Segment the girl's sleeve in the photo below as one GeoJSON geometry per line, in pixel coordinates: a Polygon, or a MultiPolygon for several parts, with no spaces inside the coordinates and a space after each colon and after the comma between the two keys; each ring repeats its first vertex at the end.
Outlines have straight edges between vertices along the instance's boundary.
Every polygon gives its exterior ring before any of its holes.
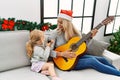
{"type": "Polygon", "coordinates": [[[50,49],[50,56],[52,57],[56,57],[56,52],[54,51],[55,47],[54,48],[55,44],[57,35],[57,31],[56,30],[52,30],[52,31],[45,32],[45,36],[46,40],[45,38],[46,41],[45,42],[46,44],[48,40],[54,40],[54,41],[51,46],[50,49]]]}
{"type": "Polygon", "coordinates": [[[56,55],[57,57],[56,51],[52,50],[50,52],[50,56],[56,58],[56,55]]]}
{"type": "Polygon", "coordinates": [[[51,45],[50,56],[52,57],[56,57],[57,55],[56,56],[56,51],[54,51],[55,47],[56,39],[58,35],[57,36],[57,31],[55,30],[53,31],[52,32],[50,36],[51,39],[54,40],[53,44],[51,45]]]}
{"type": "Polygon", "coordinates": [[[45,55],[43,55],[46,61],[47,61],[49,56],[50,56],[50,47],[47,46],[45,49],[44,54],[45,55]]]}
{"type": "Polygon", "coordinates": [[[37,56],[35,57],[39,56],[38,57],[45,60],[46,61],[47,61],[49,56],[50,56],[50,47],[47,46],[44,50],[42,47],[36,47],[34,51],[34,57],[37,56]]]}
{"type": "Polygon", "coordinates": [[[55,49],[54,48],[55,43],[57,35],[57,31],[56,30],[52,30],[52,31],[45,32],[45,41],[46,39],[45,43],[46,43],[50,40],[54,40],[54,41],[51,46],[51,50],[55,49]]]}

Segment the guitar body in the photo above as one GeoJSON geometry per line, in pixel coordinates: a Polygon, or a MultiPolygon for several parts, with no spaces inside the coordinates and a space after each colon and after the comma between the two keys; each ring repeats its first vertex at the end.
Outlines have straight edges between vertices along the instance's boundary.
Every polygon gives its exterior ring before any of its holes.
{"type": "MultiPolygon", "coordinates": [[[[53,60],[57,67],[62,70],[71,70],[75,65],[78,59],[81,55],[83,55],[86,50],[87,47],[85,42],[84,42],[74,51],[77,56],[77,58],[76,58],[69,59],[62,57],[53,58],[53,60]]],[[[77,43],[80,39],[80,37],[72,37],[74,38],[70,39],[67,43],[56,48],[55,51],[63,52],[68,50],[72,49],[69,47],[73,44],[77,43]]],[[[65,53],[63,53],[63,54],[64,54],[65,53]]]]}

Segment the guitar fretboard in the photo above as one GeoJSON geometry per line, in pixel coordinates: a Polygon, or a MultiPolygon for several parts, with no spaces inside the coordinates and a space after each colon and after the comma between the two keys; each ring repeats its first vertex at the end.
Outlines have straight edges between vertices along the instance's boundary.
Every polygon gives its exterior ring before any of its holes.
{"type": "MultiPolygon", "coordinates": [[[[83,43],[83,42],[87,42],[85,41],[87,40],[91,37],[92,33],[90,32],[88,33],[79,41],[78,42],[76,45],[77,47],[83,43]]],[[[104,24],[101,23],[99,24],[94,28],[93,27],[93,31],[95,29],[97,29],[97,30],[101,28],[104,24]]]]}

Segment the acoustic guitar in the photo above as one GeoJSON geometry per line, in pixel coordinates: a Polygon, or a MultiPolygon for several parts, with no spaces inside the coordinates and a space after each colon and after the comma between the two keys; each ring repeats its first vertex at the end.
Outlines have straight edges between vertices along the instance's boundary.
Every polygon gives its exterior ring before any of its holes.
{"type": "MultiPolygon", "coordinates": [[[[64,71],[73,69],[77,62],[80,56],[84,55],[87,48],[87,46],[85,42],[87,41],[85,40],[88,40],[91,36],[92,35],[91,30],[88,34],[81,38],[78,36],[71,38],[67,43],[56,48],[55,51],[63,52],[68,50],[72,50],[77,56],[76,58],[69,59],[64,57],[60,57],[62,56],[55,58],[53,58],[53,60],[55,64],[59,69],[64,70],[64,71]]],[[[103,25],[106,25],[115,19],[114,18],[113,16],[110,16],[108,17],[99,24],[94,28],[92,29],[97,29],[97,30],[101,28],[103,25]]]]}

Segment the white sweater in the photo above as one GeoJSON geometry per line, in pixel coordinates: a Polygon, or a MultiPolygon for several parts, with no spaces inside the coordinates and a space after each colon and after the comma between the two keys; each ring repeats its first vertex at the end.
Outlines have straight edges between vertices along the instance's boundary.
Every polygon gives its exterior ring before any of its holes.
{"type": "Polygon", "coordinates": [[[34,52],[31,59],[31,62],[35,62],[42,61],[46,62],[47,61],[49,56],[50,56],[50,47],[47,46],[47,48],[46,46],[44,50],[44,48],[39,46],[35,46],[34,48],[34,52]]]}

